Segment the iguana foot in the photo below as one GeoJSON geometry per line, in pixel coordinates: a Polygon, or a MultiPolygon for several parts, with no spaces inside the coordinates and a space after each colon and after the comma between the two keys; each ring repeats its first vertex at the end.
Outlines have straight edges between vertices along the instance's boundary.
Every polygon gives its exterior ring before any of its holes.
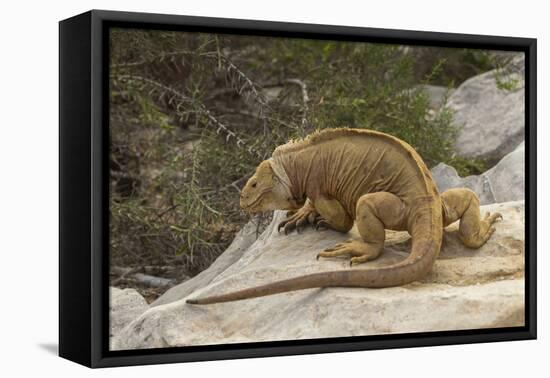
{"type": "Polygon", "coordinates": [[[314,221],[312,225],[316,230],[332,230],[342,232],[346,232],[346,230],[347,226],[346,226],[339,228],[333,225],[327,220],[321,216],[318,216],[314,221]]]}
{"type": "Polygon", "coordinates": [[[313,224],[318,219],[319,215],[311,204],[306,203],[302,208],[295,212],[291,212],[287,213],[288,217],[287,219],[279,223],[278,228],[279,233],[282,228],[286,236],[290,232],[295,229],[298,233],[308,224],[313,224]]]}
{"type": "Polygon", "coordinates": [[[494,213],[492,214],[488,212],[484,216],[479,223],[479,229],[477,233],[473,233],[469,234],[464,233],[460,234],[461,239],[465,245],[471,248],[478,248],[485,244],[487,241],[495,231],[495,227],[492,226],[496,221],[503,218],[500,213],[494,213]]]}
{"type": "Polygon", "coordinates": [[[459,237],[465,246],[472,248],[479,248],[487,242],[495,230],[492,224],[503,217],[500,213],[487,213],[482,216],[480,210],[479,199],[475,193],[469,189],[463,188],[454,188],[446,191],[441,194],[444,218],[444,226],[447,226],[459,219],[459,237]]]}
{"type": "Polygon", "coordinates": [[[313,226],[314,226],[316,230],[330,229],[334,229],[327,220],[319,216],[314,221],[313,226]]]}
{"type": "Polygon", "coordinates": [[[352,256],[350,260],[350,265],[360,264],[377,258],[380,254],[383,248],[377,243],[369,243],[362,241],[351,239],[335,245],[334,247],[328,248],[318,254],[316,258],[323,257],[336,257],[344,255],[352,256]]]}
{"type": "Polygon", "coordinates": [[[487,212],[484,216],[484,217],[483,221],[487,223],[488,223],[489,227],[491,225],[498,220],[502,220],[503,218],[501,214],[497,212],[492,214],[489,212],[487,212]]]}

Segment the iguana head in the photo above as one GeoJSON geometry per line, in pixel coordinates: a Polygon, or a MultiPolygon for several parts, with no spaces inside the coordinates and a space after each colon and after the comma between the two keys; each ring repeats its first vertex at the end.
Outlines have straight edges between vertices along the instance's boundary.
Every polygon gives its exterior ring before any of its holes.
{"type": "Polygon", "coordinates": [[[256,169],[255,173],[248,181],[241,192],[240,199],[240,204],[241,208],[251,213],[257,213],[274,210],[290,210],[299,209],[301,206],[292,196],[289,189],[277,176],[273,170],[269,161],[265,159],[256,169]]]}

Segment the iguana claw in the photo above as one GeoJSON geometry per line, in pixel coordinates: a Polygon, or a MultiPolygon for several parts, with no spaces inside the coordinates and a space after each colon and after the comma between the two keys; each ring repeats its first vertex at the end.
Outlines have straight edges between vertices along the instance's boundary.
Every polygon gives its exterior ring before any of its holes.
{"type": "Polygon", "coordinates": [[[319,230],[320,227],[325,227],[323,228],[329,229],[330,228],[330,224],[325,220],[321,218],[316,222],[315,227],[316,230],[319,230]]]}
{"type": "Polygon", "coordinates": [[[299,233],[303,230],[308,223],[311,223],[310,219],[313,214],[315,219],[318,215],[312,205],[309,202],[297,211],[293,213],[289,212],[290,216],[279,224],[277,229],[279,233],[282,228],[287,236],[291,231],[295,229],[299,233]]]}

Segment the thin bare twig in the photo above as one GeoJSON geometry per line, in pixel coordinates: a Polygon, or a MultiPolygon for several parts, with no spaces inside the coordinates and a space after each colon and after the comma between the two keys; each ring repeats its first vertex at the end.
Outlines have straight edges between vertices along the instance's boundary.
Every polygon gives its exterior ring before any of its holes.
{"type": "Polygon", "coordinates": [[[244,81],[244,85],[234,85],[233,90],[237,92],[242,97],[244,92],[252,93],[257,103],[264,107],[269,107],[265,97],[258,88],[259,88],[248,76],[227,57],[219,51],[197,53],[187,50],[178,50],[180,51],[168,52],[160,54],[151,58],[129,63],[115,64],[110,66],[111,69],[130,68],[137,67],[157,61],[161,62],[167,58],[173,61],[177,56],[188,55],[192,55],[216,60],[219,66],[222,61],[225,63],[228,73],[235,73],[238,79],[237,81],[244,81]]]}
{"type": "Polygon", "coordinates": [[[307,86],[305,82],[299,79],[296,78],[286,79],[281,82],[299,86],[301,88],[302,96],[302,119],[301,124],[304,129],[307,125],[307,118],[309,110],[308,104],[310,100],[309,98],[307,86]]]}
{"type": "MultiPolygon", "coordinates": [[[[248,145],[245,141],[232,131],[229,127],[214,116],[211,111],[207,109],[204,105],[172,88],[157,81],[137,75],[111,75],[111,78],[124,82],[128,82],[135,81],[143,83],[152,87],[155,89],[165,91],[173,96],[168,100],[170,104],[178,99],[183,103],[191,105],[195,110],[197,112],[206,116],[211,124],[216,125],[216,132],[218,135],[222,132],[224,133],[226,142],[230,142],[230,139],[234,139],[238,147],[243,146],[244,147],[248,145]]],[[[246,149],[250,154],[259,157],[261,160],[265,156],[251,146],[248,146],[246,149]]],[[[180,111],[181,102],[176,105],[176,111],[180,111]]]]}
{"type": "Polygon", "coordinates": [[[162,61],[167,58],[171,58],[183,55],[197,55],[193,52],[188,50],[180,50],[178,51],[168,52],[164,52],[160,54],[150,58],[134,62],[116,64],[112,64],[110,67],[111,69],[130,68],[136,67],[151,63],[157,61],[162,61]]]}
{"type": "Polygon", "coordinates": [[[238,179],[218,189],[211,190],[203,193],[203,195],[208,195],[228,189],[232,187],[240,194],[241,190],[237,185],[238,184],[247,178],[253,173],[251,172],[250,172],[238,179]]]}
{"type": "Polygon", "coordinates": [[[139,177],[130,173],[126,172],[110,170],[110,176],[119,179],[123,178],[126,179],[131,179],[138,180],[139,178],[139,177]]]}
{"type": "Polygon", "coordinates": [[[248,88],[249,91],[254,94],[256,100],[260,105],[267,106],[267,101],[264,96],[257,88],[256,84],[241,70],[231,61],[225,56],[221,55],[222,60],[227,64],[229,72],[234,71],[238,76],[242,80],[247,84],[245,86],[241,86],[239,90],[238,89],[238,94],[241,95],[244,89],[248,88]]]}

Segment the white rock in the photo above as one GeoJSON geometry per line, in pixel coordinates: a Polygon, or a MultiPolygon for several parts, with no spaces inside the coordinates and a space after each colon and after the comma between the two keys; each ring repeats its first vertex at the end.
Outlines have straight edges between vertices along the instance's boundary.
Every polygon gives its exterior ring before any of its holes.
{"type": "Polygon", "coordinates": [[[429,110],[437,111],[442,108],[445,103],[446,98],[451,95],[454,91],[453,89],[442,86],[424,84],[422,85],[418,85],[416,88],[422,89],[428,95],[429,103],[429,110]]]}
{"type": "Polygon", "coordinates": [[[486,204],[495,203],[495,197],[489,179],[484,175],[476,175],[468,176],[463,178],[459,176],[456,170],[453,167],[440,162],[438,165],[434,167],[431,171],[440,193],[452,188],[467,188],[472,190],[478,195],[481,204],[486,204]]]}
{"type": "Polygon", "coordinates": [[[480,204],[488,204],[498,202],[504,202],[518,200],[523,200],[525,197],[525,154],[524,141],[515,150],[507,155],[497,164],[492,168],[480,175],[474,175],[461,178],[454,168],[443,163],[438,164],[431,171],[440,192],[453,188],[465,187],[474,191],[480,199],[480,204]]]}
{"type": "MultiPolygon", "coordinates": [[[[315,259],[317,252],[351,236],[332,231],[316,231],[312,229],[286,236],[277,233],[276,226],[284,217],[283,212],[276,212],[273,222],[258,239],[230,264],[224,264],[224,269],[212,266],[215,273],[206,280],[200,278],[193,291],[186,289],[181,291],[182,296],[178,298],[174,294],[148,310],[114,337],[113,343],[114,349],[125,349],[317,338],[517,326],[524,325],[524,203],[520,201],[482,207],[484,211],[500,211],[505,219],[496,225],[497,231],[485,246],[477,250],[467,249],[458,240],[456,223],[450,226],[445,234],[443,250],[431,273],[421,281],[400,287],[379,289],[355,288],[330,288],[305,290],[240,301],[201,306],[185,304],[185,298],[221,293],[314,272],[349,268],[347,259],[315,259]]],[[[380,266],[398,261],[407,256],[410,248],[409,234],[388,231],[385,250],[381,257],[364,266],[380,266]]],[[[356,229],[352,229],[351,237],[357,237],[356,229]]]]}
{"type": "Polygon", "coordinates": [[[110,334],[111,338],[119,333],[121,329],[122,329],[132,321],[145,312],[148,308],[147,302],[145,300],[135,289],[122,289],[111,287],[110,290],[110,334]]]}
{"type": "Polygon", "coordinates": [[[495,166],[483,174],[490,181],[495,198],[495,202],[504,202],[514,200],[524,199],[525,193],[525,144],[523,141],[515,150],[507,155],[495,166]]]}
{"type": "Polygon", "coordinates": [[[512,65],[511,69],[490,71],[466,80],[450,97],[445,105],[454,111],[454,124],[459,128],[459,132],[455,148],[461,156],[482,158],[495,162],[513,150],[524,138],[525,121],[524,106],[525,101],[524,78],[524,73],[512,65]],[[497,86],[497,78],[501,82],[510,83],[514,82],[513,90],[501,89],[497,86]]]}

